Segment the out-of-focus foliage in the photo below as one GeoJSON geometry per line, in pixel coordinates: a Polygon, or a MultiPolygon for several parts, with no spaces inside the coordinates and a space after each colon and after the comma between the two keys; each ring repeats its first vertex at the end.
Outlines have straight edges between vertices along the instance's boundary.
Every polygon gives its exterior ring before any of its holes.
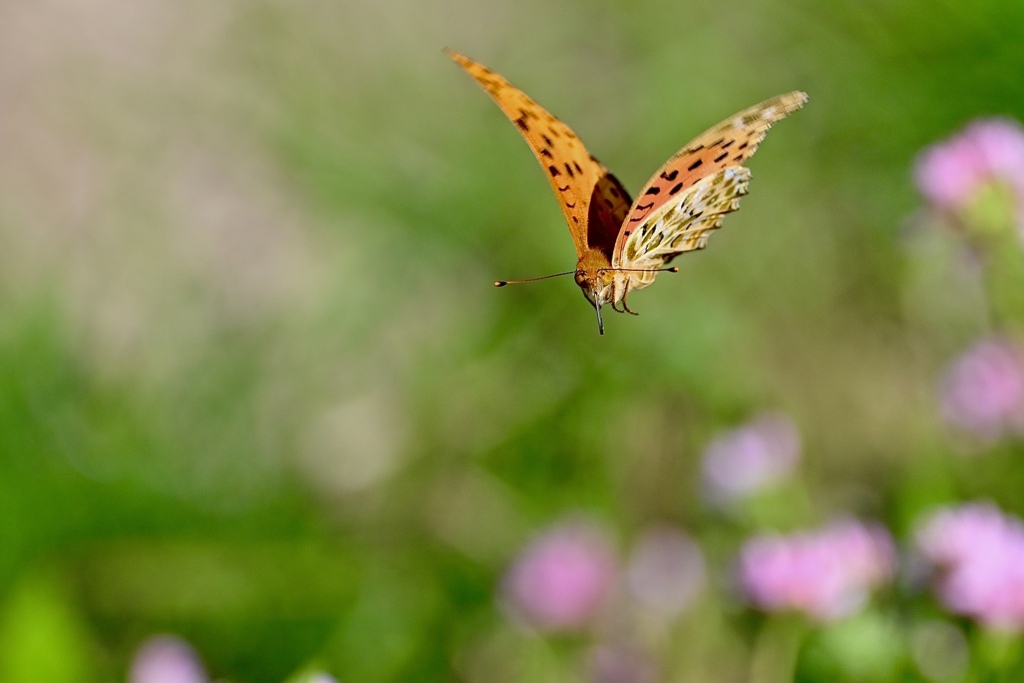
{"type": "MultiPolygon", "coordinates": [[[[964,3],[786,0],[668,2],[491,1],[59,0],[0,6],[0,680],[267,681],[694,681],[1019,680],[1024,674],[1019,621],[956,602],[950,584],[978,565],[965,556],[1015,546],[966,542],[954,559],[919,543],[932,515],[980,509],[1010,530],[1024,514],[1024,393],[1019,351],[1024,299],[1018,184],[972,166],[970,195],[940,202],[921,181],[922,150],[978,119],[1024,120],[1024,4],[1011,0],[964,3]],[[443,54],[449,45],[498,70],[567,122],[631,190],[690,138],[727,115],[781,91],[806,89],[810,103],[774,129],[753,161],[752,193],[705,250],[679,259],[680,270],[630,300],[642,316],[609,318],[604,338],[570,278],[494,291],[492,280],[554,273],[574,266],[571,242],[542,175],[512,125],[443,54]],[[842,579],[857,600],[821,615],[750,598],[749,543],[868,562],[872,539],[892,550],[899,566],[842,579]],[[765,476],[724,483],[710,459],[767,468],[765,476]],[[765,410],[783,425],[783,440],[758,436],[765,410]],[[865,531],[826,544],[837,527],[865,531]],[[1000,358],[960,355],[998,347],[1000,358]]],[[[791,558],[812,590],[833,575],[791,558]]],[[[998,585],[1024,587],[1004,563],[998,585]]],[[[975,164],[952,147],[943,162],[975,164]]]]}

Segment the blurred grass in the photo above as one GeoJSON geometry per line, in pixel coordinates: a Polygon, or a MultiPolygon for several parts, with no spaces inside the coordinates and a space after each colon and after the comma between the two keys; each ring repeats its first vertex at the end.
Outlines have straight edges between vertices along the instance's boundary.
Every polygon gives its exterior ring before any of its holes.
{"type": "MultiPolygon", "coordinates": [[[[625,545],[646,522],[671,519],[693,530],[723,577],[741,534],[708,513],[697,490],[696,457],[711,434],[762,407],[784,408],[801,426],[807,454],[801,481],[810,493],[778,513],[786,525],[809,524],[840,511],[879,516],[902,532],[921,508],[943,500],[983,496],[1024,514],[1019,446],[999,448],[980,464],[955,458],[934,411],[935,380],[947,359],[989,324],[944,269],[915,281],[903,238],[919,203],[909,178],[915,152],[979,114],[1024,117],[1024,7],[1015,2],[822,4],[808,1],[696,2],[471,4],[466,2],[226,3],[107,1],[6,6],[0,10],[0,413],[0,586],[0,679],[77,680],[123,676],[135,646],[149,633],[171,630],[191,640],[217,678],[276,681],[315,663],[348,680],[576,680],[580,641],[544,642],[507,624],[492,597],[504,566],[531,532],[572,510],[586,509],[612,525],[625,545]],[[439,50],[447,44],[489,64],[566,120],[631,190],[685,141],[722,117],[780,91],[806,89],[811,103],[772,132],[754,160],[752,193],[707,250],[679,261],[682,270],[636,298],[639,319],[614,317],[600,339],[589,308],[567,280],[491,292],[493,279],[539,275],[572,267],[572,247],[545,182],[512,127],[439,50]]],[[[708,596],[665,639],[666,667],[684,680],[742,679],[756,629],[720,597],[708,596]]],[[[819,663],[828,634],[805,656],[802,680],[856,680],[890,669],[848,673],[819,663]]],[[[889,626],[869,625],[850,638],[878,638],[889,626]]]]}

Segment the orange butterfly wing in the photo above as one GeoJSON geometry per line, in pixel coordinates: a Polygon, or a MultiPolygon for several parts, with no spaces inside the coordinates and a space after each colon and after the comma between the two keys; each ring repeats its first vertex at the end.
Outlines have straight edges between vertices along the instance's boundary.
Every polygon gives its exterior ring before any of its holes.
{"type": "Polygon", "coordinates": [[[589,248],[601,249],[611,259],[613,246],[630,206],[629,195],[619,182],[590,154],[572,130],[501,76],[481,64],[451,50],[446,50],[447,54],[483,87],[522,134],[544,170],[560,205],[574,242],[578,258],[589,248]]]}
{"type": "MultiPolygon", "coordinates": [[[[728,168],[739,166],[755,152],[772,124],[798,109],[807,101],[806,93],[795,91],[768,99],[735,115],[704,132],[681,149],[658,170],[641,191],[629,211],[628,218],[622,225],[615,244],[613,265],[620,268],[635,260],[624,253],[627,242],[636,243],[629,236],[648,225],[643,221],[673,201],[679,202],[695,184],[728,168]]],[[[717,228],[721,220],[708,223],[701,235],[702,239],[686,240],[680,252],[705,246],[707,230],[717,228]]],[[[730,201],[731,211],[737,207],[730,201]]],[[[746,193],[744,183],[741,194],[746,193]]]]}

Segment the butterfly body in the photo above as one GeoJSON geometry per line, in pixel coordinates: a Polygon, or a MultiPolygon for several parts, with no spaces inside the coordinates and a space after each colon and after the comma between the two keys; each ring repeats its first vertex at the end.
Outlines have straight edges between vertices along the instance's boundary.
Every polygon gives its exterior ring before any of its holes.
{"type": "Polygon", "coordinates": [[[794,92],[774,97],[737,114],[704,132],[677,152],[652,177],[633,201],[621,183],[587,151],[573,131],[501,76],[462,55],[449,51],[448,55],[478,81],[520,131],[544,169],[564,215],[578,255],[575,281],[597,312],[600,332],[604,333],[600,307],[608,305],[618,312],[632,312],[625,301],[629,293],[651,285],[659,271],[678,269],[665,267],[678,255],[705,247],[709,234],[720,226],[725,215],[739,209],[739,198],[746,194],[751,172],[741,164],[754,153],[771,125],[806,103],[806,93],[794,92]]]}

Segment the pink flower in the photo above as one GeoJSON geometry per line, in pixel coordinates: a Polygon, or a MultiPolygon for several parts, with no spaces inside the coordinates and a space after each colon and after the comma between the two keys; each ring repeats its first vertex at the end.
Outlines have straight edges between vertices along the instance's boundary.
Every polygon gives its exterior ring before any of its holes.
{"type": "Polygon", "coordinates": [[[705,561],[700,549],[683,531],[666,526],[652,529],[643,535],[632,553],[626,571],[627,586],[633,598],[650,610],[669,618],[677,616],[687,608],[705,582],[705,561]]]}
{"type": "Polygon", "coordinates": [[[739,561],[740,584],[752,604],[765,611],[796,610],[823,622],[851,615],[863,606],[871,590],[891,580],[895,566],[895,552],[891,538],[884,528],[846,518],[817,531],[797,534],[760,536],[749,540],[742,548],[739,561]]]}
{"type": "Polygon", "coordinates": [[[1016,631],[1024,630],[1024,524],[1017,518],[1005,515],[991,503],[972,503],[953,508],[945,508],[932,513],[919,525],[916,537],[918,549],[938,570],[937,592],[941,601],[954,613],[964,615],[997,629],[1016,631]]]}
{"type": "Polygon", "coordinates": [[[946,374],[941,388],[941,407],[943,415],[948,423],[987,441],[995,440],[1008,431],[1024,431],[1024,357],[1017,346],[1004,338],[992,338],[978,342],[953,362],[946,374]]]}
{"type": "Polygon", "coordinates": [[[129,677],[130,683],[207,683],[209,679],[203,666],[197,655],[190,645],[178,637],[167,635],[159,635],[151,638],[144,643],[136,654],[131,666],[129,677]]]}
{"type": "Polygon", "coordinates": [[[568,522],[552,528],[529,544],[514,563],[505,578],[503,592],[515,613],[534,626],[546,630],[564,630],[582,627],[594,619],[609,598],[616,577],[616,560],[609,540],[597,526],[584,522],[568,522]]]}
{"type": "Polygon", "coordinates": [[[926,148],[916,161],[915,178],[920,190],[928,199],[941,208],[958,209],[968,202],[982,185],[994,181],[1003,182],[1019,193],[1024,192],[1024,131],[1018,123],[1009,119],[994,118],[977,120],[949,139],[926,148]]]}
{"type": "Polygon", "coordinates": [[[767,413],[756,417],[745,425],[725,432],[714,438],[706,447],[703,458],[703,476],[710,499],[722,502],[729,502],[749,495],[784,478],[791,473],[799,459],[801,446],[799,434],[793,422],[783,414],[767,413]]]}
{"type": "Polygon", "coordinates": [[[653,683],[659,678],[656,664],[645,654],[633,648],[619,645],[601,645],[594,648],[590,655],[588,663],[589,679],[592,683],[653,683]]]}

